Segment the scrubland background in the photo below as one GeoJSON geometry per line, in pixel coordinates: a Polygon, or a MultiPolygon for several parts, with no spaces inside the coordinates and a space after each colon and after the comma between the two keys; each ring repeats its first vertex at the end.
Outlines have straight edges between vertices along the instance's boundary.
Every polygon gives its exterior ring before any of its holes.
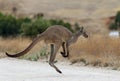
{"type": "MultiPolygon", "coordinates": [[[[120,67],[120,39],[118,38],[112,38],[108,36],[110,30],[108,29],[107,20],[109,17],[114,16],[119,9],[120,11],[120,4],[119,6],[120,1],[118,0],[108,0],[110,1],[104,0],[58,0],[0,0],[0,11],[1,11],[6,14],[12,14],[18,17],[24,17],[26,16],[32,18],[35,14],[42,13],[43,13],[45,18],[48,19],[62,19],[67,22],[70,22],[71,24],[78,23],[81,25],[83,25],[87,32],[89,36],[89,38],[87,39],[80,37],[76,43],[70,46],[70,55],[69,59],[72,64],[76,63],[76,62],[84,65],[101,66],[108,67],[113,67],[113,69],[119,69],[120,67]],[[17,8],[17,12],[15,13],[13,13],[12,8],[15,7],[17,8]]],[[[25,48],[31,43],[31,39],[29,38],[21,38],[17,37],[19,38],[5,38],[7,39],[0,38],[0,54],[1,58],[4,57],[6,57],[5,54],[6,51],[14,53],[21,51],[25,48]]],[[[31,51],[33,55],[35,51],[39,51],[42,45],[43,47],[44,45],[44,43],[42,41],[41,43],[35,46],[33,50],[31,50],[31,51]]],[[[60,55],[59,51],[58,54],[57,58],[59,59],[63,59],[60,55]]]]}

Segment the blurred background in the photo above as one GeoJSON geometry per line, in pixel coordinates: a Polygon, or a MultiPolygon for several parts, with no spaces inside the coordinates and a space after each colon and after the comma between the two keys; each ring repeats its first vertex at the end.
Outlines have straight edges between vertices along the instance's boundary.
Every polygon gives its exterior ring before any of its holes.
{"type": "MultiPolygon", "coordinates": [[[[87,39],[80,37],[76,43],[70,46],[70,56],[68,60],[72,63],[70,64],[78,63],[82,65],[86,65],[102,67],[109,67],[116,70],[120,70],[120,40],[119,36],[120,22],[120,0],[67,0],[0,0],[0,58],[6,57],[5,52],[7,51],[12,53],[16,53],[21,51],[28,46],[38,33],[41,33],[46,30],[49,26],[58,24],[67,27],[70,31],[74,32],[78,31],[81,26],[83,26],[90,37],[87,39]]],[[[44,46],[44,42],[41,42],[35,46],[28,55],[21,57],[22,58],[31,60],[46,59],[48,60],[49,54],[49,50],[48,46],[44,46]]],[[[57,59],[61,60],[65,59],[61,57],[60,53],[58,51],[58,54],[57,59]]]]}

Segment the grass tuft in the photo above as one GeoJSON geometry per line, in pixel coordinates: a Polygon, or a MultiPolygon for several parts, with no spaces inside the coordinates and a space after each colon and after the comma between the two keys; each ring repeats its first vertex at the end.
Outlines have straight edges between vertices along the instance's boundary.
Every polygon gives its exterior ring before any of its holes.
{"type": "Polygon", "coordinates": [[[112,38],[99,35],[95,36],[93,36],[87,39],[83,38],[79,38],[79,40],[74,44],[70,46],[70,58],[71,62],[79,62],[80,60],[83,61],[80,59],[83,59],[87,62],[85,63],[89,63],[89,65],[98,66],[102,66],[106,67],[111,66],[115,66],[120,67],[120,39],[118,38],[112,38]]]}

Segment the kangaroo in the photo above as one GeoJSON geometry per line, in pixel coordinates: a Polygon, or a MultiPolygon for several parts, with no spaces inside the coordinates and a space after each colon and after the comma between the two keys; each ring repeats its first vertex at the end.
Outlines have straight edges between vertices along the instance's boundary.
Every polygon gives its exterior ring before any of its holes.
{"type": "Polygon", "coordinates": [[[62,51],[61,53],[63,57],[68,57],[69,55],[69,48],[70,44],[71,44],[77,41],[78,37],[81,35],[83,35],[86,39],[88,36],[84,30],[83,27],[81,28],[80,29],[77,33],[74,34],[66,28],[60,25],[53,25],[55,26],[47,27],[49,28],[44,31],[44,32],[37,36],[27,48],[21,52],[17,53],[13,55],[10,54],[6,52],[6,55],[10,57],[18,57],[23,55],[30,51],[33,47],[37,43],[42,40],[45,40],[43,41],[47,44],[50,44],[51,50],[51,52],[49,61],[49,65],[53,67],[57,72],[62,73],[54,64],[54,62],[58,49],[59,51],[59,49],[61,45],[63,49],[63,53],[62,51]]]}

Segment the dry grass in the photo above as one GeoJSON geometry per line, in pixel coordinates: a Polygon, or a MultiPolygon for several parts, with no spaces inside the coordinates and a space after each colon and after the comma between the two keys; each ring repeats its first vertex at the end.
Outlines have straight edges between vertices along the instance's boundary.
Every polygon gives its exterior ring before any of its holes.
{"type": "MultiPolygon", "coordinates": [[[[6,39],[0,38],[0,58],[3,57],[7,56],[5,54],[5,52],[8,52],[13,54],[24,50],[32,41],[31,39],[27,38],[10,38],[6,39]]],[[[40,49],[44,47],[43,42],[40,42],[35,46],[34,47],[29,53],[30,54],[34,54],[40,51],[40,49]]]]}
{"type": "Polygon", "coordinates": [[[24,48],[30,43],[30,39],[24,38],[18,38],[10,39],[6,39],[0,38],[0,52],[10,51],[14,51],[15,52],[20,50],[24,48]]]}
{"type": "Polygon", "coordinates": [[[9,39],[11,38],[7,39],[0,38],[0,57],[5,57],[5,55],[6,57],[5,52],[17,52],[23,50],[23,48],[24,48],[30,43],[30,39],[24,38],[25,39],[21,38],[19,38],[9,39]]]}
{"type": "MultiPolygon", "coordinates": [[[[116,68],[120,67],[120,39],[118,38],[113,38],[97,35],[98,36],[93,36],[87,39],[83,38],[80,37],[78,41],[74,44],[70,46],[70,56],[69,58],[72,63],[80,62],[84,63],[84,65],[102,66],[107,67],[107,66],[111,66],[116,68]]],[[[5,53],[6,51],[11,52],[17,52],[21,51],[25,48],[30,44],[31,40],[27,38],[23,38],[7,39],[2,39],[1,37],[0,42],[0,51],[2,55],[4,51],[5,53]]],[[[34,54],[32,53],[33,51],[35,55],[35,52],[35,51],[40,51],[42,45],[42,47],[44,46],[43,43],[39,43],[41,44],[37,44],[31,51],[31,52],[29,53],[34,54]]]]}
{"type": "Polygon", "coordinates": [[[70,60],[73,62],[71,63],[80,62],[84,62],[86,66],[87,65],[92,64],[94,66],[111,66],[120,67],[120,39],[118,38],[111,38],[103,36],[97,36],[99,35],[95,36],[94,36],[88,39],[79,39],[79,41],[70,47],[71,51],[70,52],[71,56],[70,54],[70,60]]]}

